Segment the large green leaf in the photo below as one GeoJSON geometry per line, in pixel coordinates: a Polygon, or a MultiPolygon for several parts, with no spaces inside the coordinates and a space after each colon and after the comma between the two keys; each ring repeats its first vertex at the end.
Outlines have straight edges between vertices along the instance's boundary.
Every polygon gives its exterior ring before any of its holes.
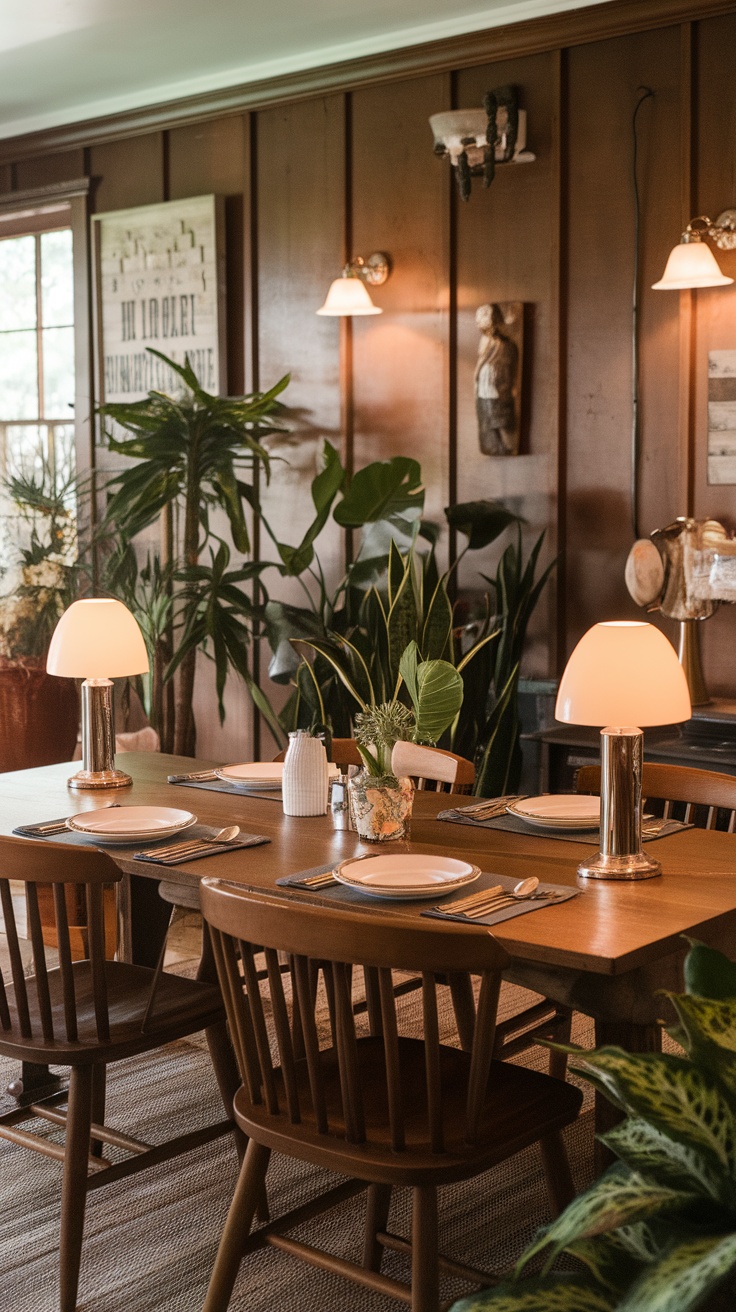
{"type": "Polygon", "coordinates": [[[736,998],[736,964],[719,951],[710,947],[703,943],[691,940],[691,948],[685,961],[684,972],[686,993],[713,999],[736,998]]]}
{"type": "Polygon", "coordinates": [[[437,581],[427,608],[421,635],[422,651],[427,659],[449,659],[452,653],[453,612],[447,591],[446,581],[444,577],[437,581]]]}
{"type": "Polygon", "coordinates": [[[273,654],[268,669],[269,678],[278,683],[289,683],[294,677],[302,658],[291,643],[296,638],[315,640],[324,638],[324,627],[319,616],[309,609],[290,606],[282,602],[269,600],[264,607],[264,618],[267,637],[273,654]]]}
{"type": "Polygon", "coordinates": [[[715,1290],[736,1267],[736,1234],[732,1233],[693,1238],[677,1243],[655,1264],[645,1269],[617,1305],[617,1312],[688,1312],[702,1306],[706,1295],[715,1290]]]}
{"type": "Polygon", "coordinates": [[[603,1142],[632,1169],[650,1179],[655,1179],[681,1189],[696,1189],[724,1206],[731,1207],[736,1203],[736,1186],[728,1171],[714,1166],[711,1155],[705,1156],[696,1148],[659,1130],[642,1118],[629,1116],[602,1137],[603,1142]]]}
{"type": "Polygon", "coordinates": [[[621,1162],[612,1167],[587,1190],[573,1200],[565,1210],[525,1252],[518,1266],[519,1271],[538,1253],[547,1250],[547,1270],[561,1250],[574,1241],[612,1232],[622,1226],[683,1210],[698,1197],[694,1190],[685,1191],[652,1181],[629,1169],[621,1162]]]}
{"type": "Polygon", "coordinates": [[[736,1123],[733,1110],[713,1077],[687,1060],[670,1054],[631,1054],[617,1048],[602,1048],[587,1054],[575,1053],[570,1067],[583,1074],[592,1073],[630,1113],[643,1118],[663,1133],[695,1148],[709,1160],[713,1169],[736,1174],[736,1123]]]}
{"type": "Polygon", "coordinates": [[[320,455],[320,471],[313,480],[311,486],[311,494],[316,513],[299,546],[293,547],[283,543],[278,544],[279,553],[289,576],[298,576],[311,565],[314,558],[314,542],[326,524],[334,499],[345,481],[345,472],[336,449],[325,439],[320,455]]]}
{"type": "Polygon", "coordinates": [[[693,1061],[710,1071],[714,1078],[723,1085],[731,1100],[736,1102],[736,998],[717,999],[705,998],[692,995],[669,995],[670,999],[677,1012],[679,1021],[678,1037],[693,1061]]]}
{"type": "Polygon", "coordinates": [[[610,1293],[597,1288],[583,1276],[564,1274],[556,1274],[544,1279],[536,1278],[526,1279],[517,1283],[506,1282],[495,1288],[481,1290],[454,1303],[450,1312],[614,1312],[616,1305],[610,1293]]]}
{"type": "Polygon", "coordinates": [[[494,541],[511,524],[523,522],[520,517],[507,509],[502,503],[486,500],[479,500],[454,505],[445,508],[445,515],[450,526],[468,538],[468,549],[474,550],[481,549],[494,541]]]}
{"type": "Polygon", "coordinates": [[[462,704],[464,687],[461,675],[450,663],[442,660],[429,660],[419,663],[416,672],[418,694],[414,705],[416,724],[415,734],[417,741],[432,744],[436,743],[453,722],[462,704]]]}
{"type": "Polygon", "coordinates": [[[421,470],[418,461],[404,457],[395,457],[389,461],[372,463],[354,474],[347,491],[333,512],[336,522],[346,528],[355,528],[382,520],[392,521],[398,518],[414,518],[418,521],[423,507],[424,491],[421,482],[421,470]]]}

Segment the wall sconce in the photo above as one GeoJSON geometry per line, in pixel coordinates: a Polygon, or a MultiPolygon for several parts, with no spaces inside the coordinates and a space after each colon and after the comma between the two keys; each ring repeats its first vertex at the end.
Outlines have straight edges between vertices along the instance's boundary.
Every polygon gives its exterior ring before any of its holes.
{"type": "Polygon", "coordinates": [[[517,87],[506,86],[487,93],[483,109],[469,109],[443,112],[431,116],[429,120],[434,136],[434,153],[441,157],[448,155],[456,172],[461,199],[469,200],[473,176],[482,176],[484,187],[489,187],[495,175],[495,165],[501,163],[526,163],[535,161],[535,155],[526,149],[527,112],[519,108],[517,87]]]}
{"type": "Polygon", "coordinates": [[[374,305],[366,285],[379,286],[385,283],[391,270],[390,258],[385,252],[375,252],[365,260],[359,256],[355,258],[346,265],[341,276],[332,282],[323,305],[315,312],[320,316],[360,316],[377,315],[383,312],[381,308],[374,305]]]}
{"type": "Polygon", "coordinates": [[[699,216],[689,223],[678,244],[671,250],[662,279],[652,285],[656,290],[677,290],[730,285],[735,280],[722,273],[711,250],[703,241],[704,236],[710,237],[721,250],[736,249],[736,210],[726,210],[719,215],[715,222],[706,216],[699,216]]]}

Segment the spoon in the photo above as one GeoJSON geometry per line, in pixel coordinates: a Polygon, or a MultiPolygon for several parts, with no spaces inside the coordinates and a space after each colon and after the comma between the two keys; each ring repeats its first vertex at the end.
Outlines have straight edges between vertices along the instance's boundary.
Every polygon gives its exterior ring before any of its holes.
{"type": "Polygon", "coordinates": [[[513,895],[519,897],[524,897],[534,892],[540,883],[538,877],[530,877],[521,881],[515,885],[512,891],[513,895]]]}
{"type": "Polygon", "coordinates": [[[233,840],[240,832],[240,828],[237,824],[222,828],[207,841],[218,843],[227,843],[233,840]]]}

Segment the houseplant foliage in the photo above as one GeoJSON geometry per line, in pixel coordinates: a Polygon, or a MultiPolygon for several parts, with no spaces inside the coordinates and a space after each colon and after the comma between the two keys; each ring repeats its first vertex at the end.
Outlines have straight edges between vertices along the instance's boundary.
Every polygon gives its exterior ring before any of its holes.
{"type": "Polygon", "coordinates": [[[695,1308],[732,1309],[736,1292],[736,964],[711,948],[695,942],[685,962],[685,994],[668,994],[678,1016],[672,1032],[685,1054],[630,1054],[613,1047],[587,1052],[571,1048],[571,1066],[625,1112],[625,1119],[602,1138],[619,1160],[540,1234],[521,1258],[513,1281],[458,1302],[453,1312],[545,1312],[689,1312],[695,1308]],[[574,1256],[583,1265],[580,1273],[549,1272],[552,1264],[562,1252],[574,1256]],[[542,1275],[520,1279],[527,1264],[541,1253],[546,1260],[542,1275]]]}
{"type": "Polygon", "coordinates": [[[407,817],[411,812],[413,786],[409,778],[396,778],[392,770],[392,750],[398,741],[412,741],[434,745],[457,716],[463,699],[462,677],[452,664],[442,659],[422,660],[416,642],[412,640],[400,657],[398,678],[394,694],[389,702],[364,704],[355,721],[355,737],[365,768],[349,782],[357,828],[361,837],[376,841],[386,841],[403,836],[407,817]],[[403,686],[406,690],[411,709],[398,699],[403,686]]]}
{"type": "Polygon", "coordinates": [[[328,723],[335,735],[350,736],[363,703],[380,703],[392,698],[399,676],[399,663],[406,646],[413,641],[424,660],[446,660],[461,673],[466,696],[448,732],[447,746],[478,761],[477,791],[487,795],[514,789],[521,763],[517,701],[520,658],[528,621],[553,566],[535,579],[542,537],[523,564],[519,518],[499,503],[482,501],[451,507],[446,513],[449,523],[468,540],[463,552],[485,548],[513,525],[520,535],[504,552],[495,579],[487,579],[490,591],[484,620],[469,627],[458,623],[450,596],[451,573],[439,575],[434,548],[439,529],[421,520],[424,498],[419,464],[403,458],[371,464],[348,481],[335,450],[325,443],[324,469],[311,486],[316,519],[297,548],[280,548],[285,567],[301,578],[308,604],[299,608],[272,600],[265,607],[266,628],[274,655],[268,673],[277,682],[293,684],[293,691],[281,718],[285,729],[328,723]],[[314,545],[334,502],[333,518],[341,526],[362,531],[360,552],[332,593],[327,588],[314,545]],[[300,662],[299,653],[310,655],[300,662]]]}
{"type": "MultiPolygon", "coordinates": [[[[172,595],[172,611],[165,615],[159,586],[154,608],[168,635],[169,650],[177,655],[158,675],[161,684],[177,674],[173,721],[156,724],[166,749],[190,755],[196,743],[192,704],[197,650],[205,645],[215,662],[221,720],[224,716],[222,694],[228,670],[233,667],[249,683],[248,647],[253,615],[252,601],[244,587],[264,565],[253,563],[230,571],[230,549],[218,534],[213,517],[216,510],[224,512],[235,549],[244,556],[251,550],[245,509],[256,501],[254,471],[257,465],[269,478],[270,458],[260,439],[280,427],[273,421],[288,378],[282,378],[271,390],[237,398],[213,396],[201,387],[188,359],[183,366],[153,350],[182,380],[182,393],[175,397],[153,391],[141,402],[102,405],[99,414],[125,431],[124,438],[107,431],[106,438],[110,451],[135,461],[110,477],[101,536],[121,537],[124,551],[113,555],[106,566],[109,590],[135,596],[137,583],[131,576],[131,542],[162,515],[171,551],[164,570],[141,581],[145,590],[159,584],[172,595]]],[[[161,628],[152,635],[161,655],[161,628]]],[[[165,704],[162,698],[157,712],[163,716],[165,704]]]]}
{"type": "Polygon", "coordinates": [[[2,552],[5,564],[0,573],[0,770],[18,769],[70,759],[77,741],[78,701],[74,681],[47,676],[44,662],[51,636],[62,611],[74,600],[77,572],[76,493],[74,481],[60,479],[53,468],[45,463],[39,469],[19,470],[3,482],[3,492],[13,507],[12,544],[6,536],[2,552]]]}

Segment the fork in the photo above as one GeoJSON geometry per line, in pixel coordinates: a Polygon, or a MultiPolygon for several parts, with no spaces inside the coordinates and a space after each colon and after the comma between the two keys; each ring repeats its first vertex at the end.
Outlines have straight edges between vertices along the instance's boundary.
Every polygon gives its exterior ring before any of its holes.
{"type": "Polygon", "coordinates": [[[461,914],[471,918],[524,901],[533,900],[554,901],[559,899],[561,894],[551,891],[540,891],[521,896],[498,886],[454,903],[434,906],[433,910],[443,911],[449,914],[461,914]]]}
{"type": "Polygon", "coordinates": [[[457,808],[458,812],[465,816],[480,818],[486,818],[492,814],[505,812],[507,804],[521,800],[523,795],[508,795],[491,799],[487,799],[481,802],[467,807],[457,808]]]}

